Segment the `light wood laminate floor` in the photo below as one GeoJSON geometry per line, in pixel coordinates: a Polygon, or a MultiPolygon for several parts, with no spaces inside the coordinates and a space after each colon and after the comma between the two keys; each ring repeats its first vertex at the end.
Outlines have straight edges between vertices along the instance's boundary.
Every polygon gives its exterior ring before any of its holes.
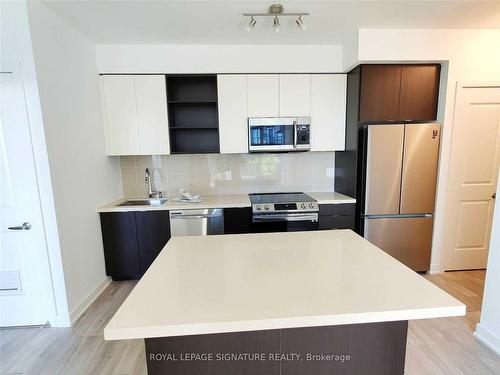
{"type": "MultiPolygon", "coordinates": [[[[107,342],[103,340],[103,329],[105,325],[135,285],[133,281],[113,282],[82,317],[70,328],[28,328],[0,330],[0,374],[134,374],[146,374],[144,345],[142,340],[132,340],[107,342]]],[[[472,334],[479,319],[485,271],[467,271],[425,276],[431,281],[456,297],[467,305],[467,317],[411,321],[409,327],[406,369],[407,374],[416,375],[433,374],[459,375],[500,374],[500,357],[476,340],[472,334]]]]}

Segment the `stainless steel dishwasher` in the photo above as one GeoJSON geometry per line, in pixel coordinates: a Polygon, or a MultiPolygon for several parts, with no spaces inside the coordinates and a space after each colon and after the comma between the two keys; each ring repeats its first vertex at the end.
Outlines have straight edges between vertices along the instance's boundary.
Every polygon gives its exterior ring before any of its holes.
{"type": "Polygon", "coordinates": [[[188,209],[184,210],[174,210],[170,211],[170,222],[171,236],[187,236],[206,235],[223,234],[224,230],[223,209],[188,209]]]}

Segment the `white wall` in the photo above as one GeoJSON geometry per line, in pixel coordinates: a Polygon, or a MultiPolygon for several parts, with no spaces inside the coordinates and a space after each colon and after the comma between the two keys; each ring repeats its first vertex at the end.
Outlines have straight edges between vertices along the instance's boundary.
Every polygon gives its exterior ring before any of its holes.
{"type": "Polygon", "coordinates": [[[359,37],[357,29],[355,32],[351,32],[346,34],[346,38],[343,47],[343,71],[347,72],[351,70],[358,65],[358,43],[359,37]]]}
{"type": "Polygon", "coordinates": [[[343,63],[342,46],[338,45],[97,45],[97,64],[99,73],[247,73],[326,72],[338,73],[343,71],[343,63]]]}
{"type": "Polygon", "coordinates": [[[29,2],[28,11],[35,59],[54,196],[68,302],[71,318],[75,318],[107,283],[104,266],[104,261],[99,218],[96,212],[97,207],[122,196],[119,158],[105,157],[105,143],[100,104],[100,94],[96,64],[95,46],[86,39],[75,29],[67,24],[41,2],[29,2]]]}
{"type": "MultiPolygon", "coordinates": [[[[443,72],[448,75],[446,85],[441,87],[439,115],[439,120],[443,125],[436,205],[431,271],[437,271],[443,270],[443,262],[441,250],[442,239],[445,226],[445,206],[449,160],[453,122],[454,104],[457,81],[474,82],[498,81],[500,77],[500,30],[448,29],[421,29],[417,30],[403,29],[361,29],[359,33],[358,57],[360,61],[432,61],[447,62],[447,69],[443,72]]],[[[443,78],[442,85],[446,82],[443,78]]]]}
{"type": "Polygon", "coordinates": [[[16,62],[21,64],[33,151],[33,156],[35,164],[40,198],[41,213],[43,220],[45,235],[45,243],[39,246],[46,246],[52,275],[52,291],[53,299],[47,301],[53,314],[49,321],[54,326],[69,326],[69,319],[63,271],[60,253],[57,225],[45,138],[33,55],[26,3],[22,1],[16,2],[0,2],[0,20],[1,34],[0,51],[0,62],[16,62]]]}
{"type": "MultiPolygon", "coordinates": [[[[500,263],[500,204],[498,198],[495,203],[495,208],[494,215],[487,268],[487,272],[484,291],[480,322],[476,327],[475,336],[490,347],[500,355],[500,263]]],[[[497,196],[500,196],[500,180],[497,186],[497,196]]]]}

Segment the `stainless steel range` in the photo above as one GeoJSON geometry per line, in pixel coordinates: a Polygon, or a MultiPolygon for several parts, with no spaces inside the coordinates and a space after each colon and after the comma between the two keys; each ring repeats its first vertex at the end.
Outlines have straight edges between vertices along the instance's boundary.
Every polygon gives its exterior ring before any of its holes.
{"type": "Polygon", "coordinates": [[[255,229],[260,232],[295,231],[306,230],[314,230],[318,229],[318,217],[319,207],[317,202],[312,198],[306,194],[298,192],[291,193],[275,193],[249,194],[252,205],[252,222],[255,229]]]}

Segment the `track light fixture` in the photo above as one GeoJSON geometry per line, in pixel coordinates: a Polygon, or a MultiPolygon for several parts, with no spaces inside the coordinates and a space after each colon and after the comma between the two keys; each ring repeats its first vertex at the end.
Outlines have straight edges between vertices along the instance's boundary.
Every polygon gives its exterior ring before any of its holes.
{"type": "Polygon", "coordinates": [[[275,32],[278,32],[280,29],[280,24],[279,17],[298,17],[295,22],[296,22],[298,30],[305,30],[306,28],[301,16],[307,16],[310,14],[301,12],[299,13],[285,13],[282,4],[274,4],[269,7],[268,13],[244,13],[243,16],[250,17],[250,20],[247,27],[247,31],[251,31],[255,29],[256,22],[255,17],[273,17],[273,23],[272,25],[275,32]]]}

